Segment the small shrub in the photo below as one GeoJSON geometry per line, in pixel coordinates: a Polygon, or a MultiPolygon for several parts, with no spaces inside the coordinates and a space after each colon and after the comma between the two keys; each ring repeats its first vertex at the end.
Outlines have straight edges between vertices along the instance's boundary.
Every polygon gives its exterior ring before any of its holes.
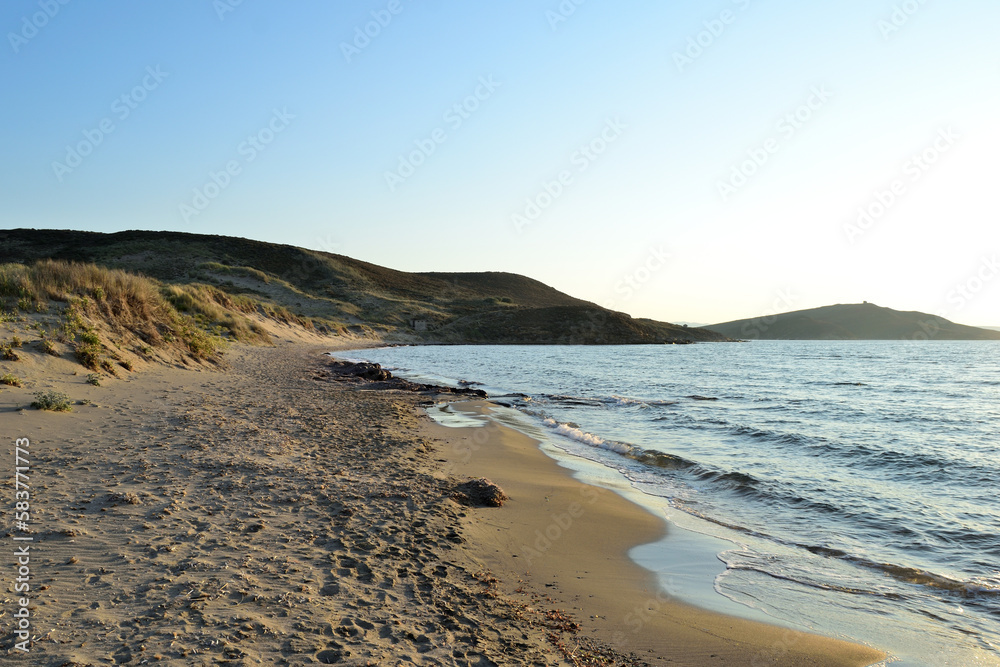
{"type": "Polygon", "coordinates": [[[23,346],[23,342],[18,336],[14,335],[12,338],[10,346],[13,348],[19,348],[23,346]]]}
{"type": "Polygon", "coordinates": [[[19,356],[9,344],[4,345],[0,346],[0,356],[3,360],[10,361],[16,361],[21,360],[19,356]]]}
{"type": "Polygon", "coordinates": [[[59,353],[54,344],[51,340],[47,338],[43,338],[41,341],[41,348],[44,353],[54,356],[59,356],[59,353]]]}
{"type": "Polygon", "coordinates": [[[91,331],[85,331],[80,333],[78,337],[80,341],[86,344],[95,345],[99,345],[101,344],[99,336],[95,333],[91,331]]]}
{"type": "Polygon", "coordinates": [[[121,367],[125,368],[126,370],[130,372],[134,371],[134,366],[131,360],[125,360],[120,362],[119,362],[121,367]]]}
{"type": "Polygon", "coordinates": [[[101,345],[83,344],[77,344],[75,348],[75,353],[78,360],[83,366],[92,370],[98,370],[100,365],[100,357],[102,350],[101,345]]]}
{"type": "Polygon", "coordinates": [[[101,386],[100,380],[101,376],[96,373],[89,373],[86,379],[88,383],[94,386],[101,386]]]}
{"type": "Polygon", "coordinates": [[[107,359],[100,360],[100,367],[111,375],[116,376],[117,372],[115,366],[111,360],[107,359]]]}
{"type": "Polygon", "coordinates": [[[36,400],[31,403],[31,407],[41,410],[59,411],[68,412],[72,410],[70,398],[65,394],[53,390],[48,392],[38,392],[35,394],[36,400]]]}
{"type": "Polygon", "coordinates": [[[9,373],[0,376],[0,384],[16,387],[21,387],[22,385],[20,379],[13,375],[9,373]]]}
{"type": "Polygon", "coordinates": [[[221,340],[199,330],[192,329],[185,332],[185,339],[189,352],[195,357],[201,359],[206,359],[212,356],[219,351],[221,340]]]}

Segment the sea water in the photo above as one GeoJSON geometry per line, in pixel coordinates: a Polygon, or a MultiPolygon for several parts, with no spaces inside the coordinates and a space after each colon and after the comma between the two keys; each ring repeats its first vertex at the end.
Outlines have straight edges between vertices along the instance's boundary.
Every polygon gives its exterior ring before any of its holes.
{"type": "Polygon", "coordinates": [[[678,571],[677,552],[692,561],[714,559],[715,569],[693,568],[710,581],[704,586],[671,586],[672,577],[661,577],[665,590],[696,604],[828,634],[864,642],[891,652],[899,665],[1000,665],[1000,342],[767,341],[747,343],[645,346],[445,346],[397,347],[337,354],[378,362],[403,377],[452,385],[473,383],[517,411],[527,430],[564,454],[603,468],[627,482],[629,493],[649,508],[661,507],[673,530],[663,542],[635,549],[632,557],[648,568],[678,571]]]}

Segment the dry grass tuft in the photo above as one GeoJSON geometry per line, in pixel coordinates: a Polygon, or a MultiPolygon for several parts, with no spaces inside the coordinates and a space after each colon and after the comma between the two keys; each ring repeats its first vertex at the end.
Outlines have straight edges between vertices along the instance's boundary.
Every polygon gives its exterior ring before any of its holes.
{"type": "MultiPolygon", "coordinates": [[[[253,299],[243,296],[234,296],[209,285],[162,285],[154,280],[120,270],[103,268],[96,265],[52,260],[42,260],[30,266],[15,264],[0,264],[0,306],[11,310],[15,317],[18,312],[44,312],[52,301],[66,302],[57,336],[60,341],[72,345],[77,358],[86,368],[115,374],[115,365],[104,355],[116,337],[120,339],[130,334],[139,338],[146,347],[178,346],[196,358],[209,359],[216,355],[229,339],[257,344],[271,342],[267,332],[245,315],[264,311],[253,299]]],[[[0,353],[13,361],[17,356],[11,346],[4,346],[0,353]]],[[[45,352],[56,353],[54,346],[43,340],[45,352]]]]}

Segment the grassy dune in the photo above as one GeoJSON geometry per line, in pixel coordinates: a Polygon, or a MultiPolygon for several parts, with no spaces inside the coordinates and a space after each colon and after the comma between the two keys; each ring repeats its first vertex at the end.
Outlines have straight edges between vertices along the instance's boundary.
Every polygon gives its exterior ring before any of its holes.
{"type": "Polygon", "coordinates": [[[272,339],[262,323],[270,319],[309,328],[312,324],[283,310],[258,303],[248,296],[233,296],[217,288],[202,284],[170,285],[120,269],[105,268],[93,264],[42,259],[30,265],[8,263],[0,266],[0,322],[12,338],[0,340],[0,354],[7,363],[20,361],[25,346],[46,354],[72,358],[88,370],[110,375],[132,370],[136,363],[155,359],[194,362],[212,361],[229,340],[268,345],[272,339]]]}
{"type": "Polygon", "coordinates": [[[163,232],[130,231],[112,234],[49,230],[0,230],[0,252],[24,264],[46,259],[88,262],[99,266],[139,273],[171,287],[166,297],[178,308],[195,316],[218,322],[222,320],[211,304],[230,312],[246,312],[249,298],[266,317],[314,328],[321,333],[347,333],[402,342],[593,343],[660,343],[726,339],[717,333],[646,320],[635,319],[563,293],[529,277],[500,272],[458,273],[406,273],[331,253],[229,237],[163,232]],[[427,331],[413,331],[411,320],[426,321],[427,331]]]}

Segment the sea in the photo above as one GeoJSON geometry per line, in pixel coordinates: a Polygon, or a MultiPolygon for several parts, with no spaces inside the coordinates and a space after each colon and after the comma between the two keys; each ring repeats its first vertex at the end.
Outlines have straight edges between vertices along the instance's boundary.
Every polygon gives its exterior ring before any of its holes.
{"type": "Polygon", "coordinates": [[[665,519],[669,534],[660,542],[635,548],[630,557],[657,574],[664,592],[702,607],[868,644],[889,652],[895,666],[1000,665],[1000,342],[836,341],[757,341],[753,342],[631,346],[415,346],[338,352],[335,356],[377,362],[402,377],[425,382],[481,388],[502,405],[492,417],[540,439],[544,450],[582,479],[613,488],[665,519]]]}

